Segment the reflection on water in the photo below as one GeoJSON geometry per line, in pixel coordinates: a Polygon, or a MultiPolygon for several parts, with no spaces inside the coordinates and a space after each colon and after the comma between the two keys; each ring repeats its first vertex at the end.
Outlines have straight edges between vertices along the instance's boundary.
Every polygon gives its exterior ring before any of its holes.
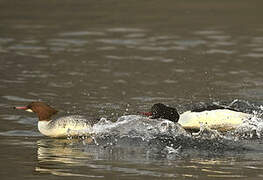
{"type": "Polygon", "coordinates": [[[256,158],[252,153],[247,153],[243,155],[227,154],[220,157],[206,158],[199,157],[183,158],[179,156],[174,157],[171,153],[167,158],[148,156],[144,154],[151,153],[149,149],[145,148],[141,149],[123,146],[118,148],[106,149],[90,144],[86,144],[85,141],[79,140],[64,140],[42,139],[37,141],[37,156],[38,162],[35,168],[35,171],[41,173],[49,173],[58,176],[73,176],[100,178],[107,177],[115,178],[122,174],[126,177],[131,177],[135,178],[141,176],[146,178],[149,177],[160,177],[167,178],[182,177],[205,178],[211,177],[218,178],[236,178],[240,177],[247,178],[251,173],[254,178],[263,176],[262,173],[253,174],[255,172],[262,169],[263,167],[256,162],[251,164],[251,159],[263,159],[262,154],[258,154],[256,158]],[[240,168],[247,172],[247,174],[240,172],[240,168]],[[245,159],[241,162],[237,159],[239,158],[245,159]],[[111,160],[110,164],[107,160],[111,160]]]}
{"type": "MultiPolygon", "coordinates": [[[[49,173],[53,175],[60,176],[71,176],[88,177],[99,178],[103,176],[99,176],[84,174],[73,173],[69,167],[76,166],[83,166],[92,158],[90,158],[88,153],[85,153],[80,150],[82,149],[76,149],[72,144],[77,143],[73,141],[75,140],[68,141],[70,140],[55,140],[43,139],[37,141],[37,154],[38,164],[35,168],[35,171],[41,173],[49,173]]],[[[80,142],[80,146],[83,143],[85,142],[80,142]]]]}

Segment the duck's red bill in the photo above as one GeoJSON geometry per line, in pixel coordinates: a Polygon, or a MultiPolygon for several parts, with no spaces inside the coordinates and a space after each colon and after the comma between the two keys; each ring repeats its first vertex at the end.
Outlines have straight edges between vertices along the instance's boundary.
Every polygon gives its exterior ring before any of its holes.
{"type": "Polygon", "coordinates": [[[152,112],[138,112],[141,114],[149,117],[150,116],[152,116],[152,112]]]}
{"type": "Polygon", "coordinates": [[[22,106],[24,107],[14,107],[14,109],[16,109],[27,110],[28,109],[27,106],[22,106]]]}

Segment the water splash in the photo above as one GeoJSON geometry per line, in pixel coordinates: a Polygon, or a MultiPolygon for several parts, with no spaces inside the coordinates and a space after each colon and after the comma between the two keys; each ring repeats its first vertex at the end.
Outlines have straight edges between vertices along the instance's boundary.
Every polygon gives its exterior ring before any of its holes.
{"type": "Polygon", "coordinates": [[[85,132],[80,132],[83,133],[90,134],[83,139],[92,138],[92,143],[100,147],[106,148],[127,147],[125,148],[133,147],[144,148],[152,153],[177,158],[179,158],[183,154],[206,152],[203,154],[218,153],[224,153],[229,151],[236,152],[244,151],[248,150],[243,140],[261,139],[263,136],[263,121],[260,117],[262,116],[262,105],[256,105],[245,101],[235,100],[230,103],[225,105],[227,106],[243,112],[252,112],[253,117],[244,121],[244,123],[237,127],[237,129],[227,132],[222,133],[222,132],[207,127],[206,124],[202,124],[199,132],[195,133],[188,132],[178,124],[165,119],[151,119],[137,115],[130,115],[122,116],[115,122],[110,121],[105,118],[103,118],[90,129],[85,132]]]}

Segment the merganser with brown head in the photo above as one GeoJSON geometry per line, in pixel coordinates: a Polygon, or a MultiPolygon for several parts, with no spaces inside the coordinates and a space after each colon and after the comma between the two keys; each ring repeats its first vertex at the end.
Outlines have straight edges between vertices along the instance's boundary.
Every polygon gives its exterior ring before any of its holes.
{"type": "Polygon", "coordinates": [[[92,125],[92,122],[87,120],[80,116],[71,116],[63,117],[53,120],[50,118],[54,115],[58,112],[58,111],[46,104],[42,102],[33,102],[29,104],[29,105],[21,107],[14,107],[14,108],[36,113],[39,119],[38,124],[38,129],[43,135],[53,137],[60,137],[75,136],[79,136],[81,131],[85,131],[88,132],[92,125]]]}
{"type": "Polygon", "coordinates": [[[192,111],[187,111],[179,115],[176,108],[170,107],[160,103],[158,103],[153,105],[150,112],[143,112],[142,114],[150,117],[153,119],[160,118],[170,120],[179,123],[184,129],[195,130],[199,130],[202,123],[207,125],[206,126],[212,129],[216,129],[220,131],[224,131],[231,130],[236,128],[243,123],[244,120],[247,120],[253,117],[253,115],[237,111],[228,107],[217,105],[212,105],[205,108],[201,108],[190,110],[192,111]]]}

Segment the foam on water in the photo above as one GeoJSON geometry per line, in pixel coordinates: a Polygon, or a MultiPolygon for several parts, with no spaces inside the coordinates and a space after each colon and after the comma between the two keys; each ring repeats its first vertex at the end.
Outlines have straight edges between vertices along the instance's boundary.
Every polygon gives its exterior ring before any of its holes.
{"type": "Polygon", "coordinates": [[[243,122],[233,133],[233,136],[234,134],[235,138],[244,139],[261,139],[263,134],[263,121],[262,119],[257,117],[258,116],[255,116],[243,122]]]}

